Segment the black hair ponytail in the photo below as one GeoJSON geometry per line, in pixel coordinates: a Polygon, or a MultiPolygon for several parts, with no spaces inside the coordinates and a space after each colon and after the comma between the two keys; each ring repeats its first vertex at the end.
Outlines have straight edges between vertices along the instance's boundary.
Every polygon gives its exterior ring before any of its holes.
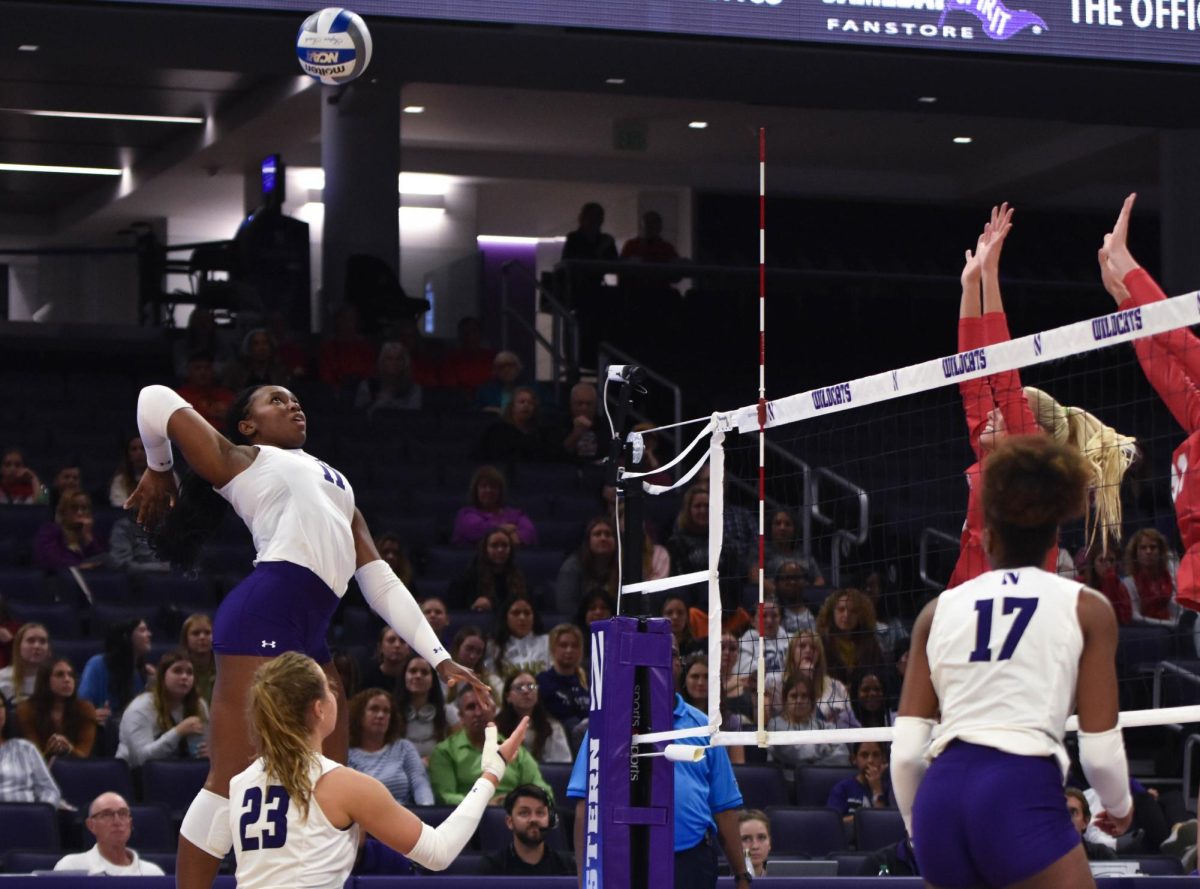
{"type": "MultiPolygon", "coordinates": [[[[151,534],[151,545],[160,558],[185,571],[196,569],[201,548],[215,535],[223,522],[230,507],[209,482],[189,468],[184,473],[175,507],[171,509],[161,527],[151,534]]],[[[251,443],[238,429],[239,422],[245,418],[251,399],[259,387],[252,386],[242,390],[232,403],[226,415],[224,434],[236,445],[247,445],[251,443]]]]}

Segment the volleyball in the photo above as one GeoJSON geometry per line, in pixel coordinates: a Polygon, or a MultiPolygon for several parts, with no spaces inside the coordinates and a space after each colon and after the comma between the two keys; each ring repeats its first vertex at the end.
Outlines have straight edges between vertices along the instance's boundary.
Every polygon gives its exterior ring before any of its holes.
{"type": "Polygon", "coordinates": [[[364,20],[354,12],[338,7],[329,7],[310,15],[302,24],[297,35],[296,50],[299,63],[305,73],[325,84],[334,85],[347,83],[359,77],[368,67],[372,53],[372,38],[364,20]]]}

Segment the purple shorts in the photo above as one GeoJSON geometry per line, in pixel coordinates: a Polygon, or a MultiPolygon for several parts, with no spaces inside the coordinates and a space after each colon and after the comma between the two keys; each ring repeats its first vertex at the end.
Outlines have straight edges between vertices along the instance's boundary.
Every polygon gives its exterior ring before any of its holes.
{"type": "Polygon", "coordinates": [[[213,627],[213,648],[216,653],[226,655],[274,656],[287,651],[303,652],[324,666],[331,660],[326,638],[331,618],[340,601],[324,581],[307,568],[288,562],[259,562],[250,575],[229,592],[218,608],[213,627]]]}
{"type": "Polygon", "coordinates": [[[1040,872],[1080,844],[1080,835],[1072,824],[1066,807],[1062,775],[1055,758],[1021,756],[957,740],[933,761],[920,785],[914,802],[913,825],[915,849],[922,876],[930,884],[947,889],[962,889],[981,885],[997,887],[1013,884],[1040,872]]]}

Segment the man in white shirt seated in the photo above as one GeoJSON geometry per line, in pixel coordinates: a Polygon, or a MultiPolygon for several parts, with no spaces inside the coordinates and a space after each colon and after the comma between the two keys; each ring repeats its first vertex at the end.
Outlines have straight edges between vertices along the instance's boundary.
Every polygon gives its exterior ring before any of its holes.
{"type": "Polygon", "coordinates": [[[165,871],[152,862],[141,860],[135,850],[128,848],[132,827],[131,811],[126,801],[118,793],[108,792],[100,795],[91,803],[85,824],[96,839],[95,845],[87,852],[66,855],[55,864],[55,871],[85,871],[90,875],[142,876],[163,876],[165,871]]]}

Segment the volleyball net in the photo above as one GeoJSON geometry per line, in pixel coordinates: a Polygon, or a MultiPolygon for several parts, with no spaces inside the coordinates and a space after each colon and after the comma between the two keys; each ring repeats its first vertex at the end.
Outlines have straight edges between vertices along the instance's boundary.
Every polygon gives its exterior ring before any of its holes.
{"type": "Polygon", "coordinates": [[[972,466],[978,481],[979,444],[1000,423],[1010,432],[1043,431],[1073,441],[1095,467],[1088,516],[1063,527],[1052,569],[1064,575],[1086,574],[1112,600],[1121,622],[1118,664],[1123,727],[1200,724],[1200,661],[1195,638],[1195,613],[1176,606],[1170,593],[1183,551],[1172,496],[1187,484],[1187,465],[1173,467],[1173,452],[1189,437],[1180,405],[1200,391],[1200,376],[1187,376],[1189,358],[1200,368],[1200,344],[1186,329],[1200,322],[1200,294],[1189,294],[769,401],[761,418],[758,404],[717,414],[692,426],[693,440],[674,461],[682,479],[671,486],[654,485],[629,472],[625,484],[641,484],[650,498],[666,498],[674,511],[694,542],[707,536],[707,566],[649,583],[624,584],[621,594],[642,596],[642,610],[678,618],[682,597],[688,627],[680,636],[707,667],[707,728],[636,736],[642,744],[706,736],[711,744],[772,747],[772,757],[789,764],[792,746],[807,763],[819,762],[823,748],[869,740],[889,742],[913,621],[923,605],[950,584],[956,570],[973,576],[987,569],[961,550],[972,466]],[[1139,563],[1136,542],[1165,542],[1166,577],[1139,563]],[[767,542],[760,588],[758,531],[760,507],[767,542]],[[1180,355],[1158,347],[1170,340],[1180,355]],[[759,462],[765,467],[760,501],[759,462]]]}

